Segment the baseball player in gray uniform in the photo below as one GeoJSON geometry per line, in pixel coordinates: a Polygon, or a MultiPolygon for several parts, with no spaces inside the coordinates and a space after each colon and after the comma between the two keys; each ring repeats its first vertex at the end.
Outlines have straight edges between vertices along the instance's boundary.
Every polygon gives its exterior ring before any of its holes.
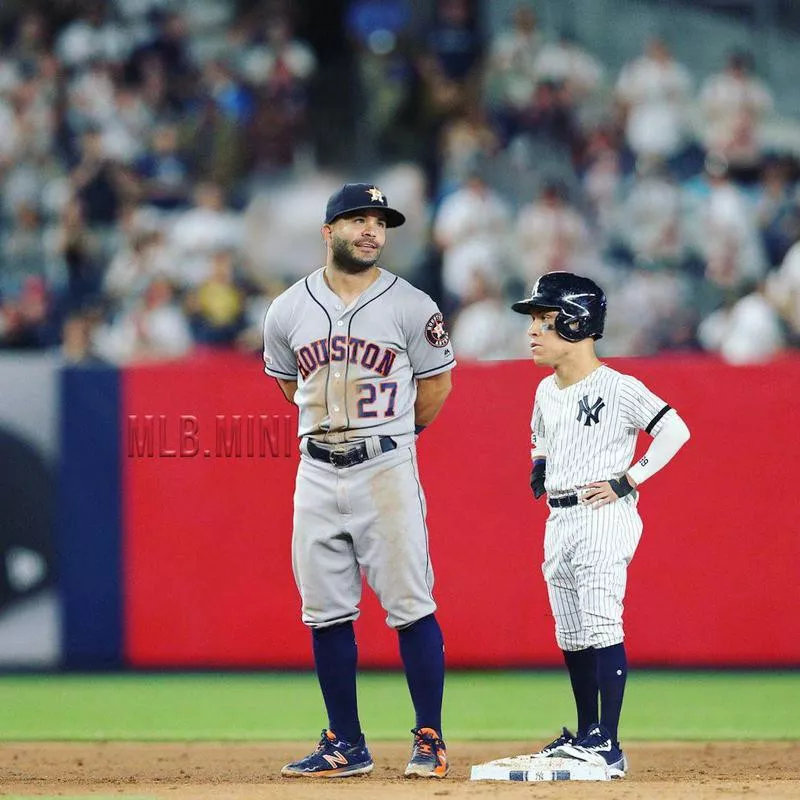
{"type": "Polygon", "coordinates": [[[622,619],[627,570],[643,530],[637,507],[641,484],[668,463],[689,438],[688,428],[677,412],[634,377],[617,372],[598,360],[593,342],[603,336],[607,300],[601,288],[590,279],[565,272],[550,272],[539,278],[528,298],[512,305],[514,311],[532,316],[528,334],[534,363],[554,370],[538,384],[532,416],[531,487],[536,500],[546,493],[550,511],[545,530],[543,571],[555,624],[555,637],[566,661],[577,710],[577,729],[574,734],[567,729],[539,754],[574,758],[608,767],[611,777],[624,777],[628,765],[617,736],[627,672],[622,619]],[[639,430],[654,437],[645,455],[631,467],[639,430]]]}
{"type": "Polygon", "coordinates": [[[362,572],[387,614],[386,623],[398,631],[400,652],[417,720],[405,776],[443,778],[449,769],[441,722],[444,675],[443,638],[436,618],[424,496],[417,464],[415,439],[437,415],[450,391],[455,357],[439,309],[430,297],[378,265],[387,230],[406,221],[377,186],[357,183],[346,184],[329,199],[322,231],[327,250],[327,263],[274,299],[267,312],[264,327],[265,372],[276,379],[287,399],[299,408],[300,460],[295,489],[292,550],[294,575],[302,601],[302,620],[311,630],[315,665],[329,720],[315,752],[282,768],[283,776],[338,777],[369,773],[374,767],[359,721],[356,693],[357,653],[353,622],[359,615],[362,572]]]}

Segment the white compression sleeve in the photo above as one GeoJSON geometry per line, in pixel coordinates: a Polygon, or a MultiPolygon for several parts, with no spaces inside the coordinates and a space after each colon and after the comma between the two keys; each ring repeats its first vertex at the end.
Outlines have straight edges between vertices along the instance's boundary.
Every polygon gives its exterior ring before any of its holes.
{"type": "Polygon", "coordinates": [[[690,431],[680,416],[675,412],[665,416],[660,430],[653,440],[645,455],[632,467],[628,470],[628,474],[638,485],[656,473],[670,461],[678,451],[690,438],[690,431]]]}

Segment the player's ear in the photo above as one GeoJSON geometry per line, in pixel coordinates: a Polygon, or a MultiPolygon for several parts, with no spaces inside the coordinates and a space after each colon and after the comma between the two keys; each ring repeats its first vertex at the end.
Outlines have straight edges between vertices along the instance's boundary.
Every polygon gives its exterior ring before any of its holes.
{"type": "Polygon", "coordinates": [[[321,228],[321,234],[323,239],[327,244],[330,240],[332,229],[329,224],[323,224],[321,228]]]}

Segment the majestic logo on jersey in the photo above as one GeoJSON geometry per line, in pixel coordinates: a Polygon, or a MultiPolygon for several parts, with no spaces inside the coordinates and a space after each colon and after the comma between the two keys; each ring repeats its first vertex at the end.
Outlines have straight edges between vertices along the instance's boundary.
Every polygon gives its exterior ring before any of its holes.
{"type": "Polygon", "coordinates": [[[600,410],[605,407],[605,403],[600,396],[593,405],[589,406],[589,398],[587,394],[579,402],[579,408],[577,418],[578,423],[583,420],[584,427],[600,422],[600,410]]]}
{"type": "Polygon", "coordinates": [[[371,201],[384,203],[384,196],[381,190],[376,187],[372,187],[366,191],[370,194],[371,201]]]}
{"type": "Polygon", "coordinates": [[[425,331],[426,338],[431,345],[438,348],[446,347],[450,341],[449,335],[445,328],[443,321],[443,317],[441,313],[436,313],[426,322],[425,331]]]}
{"type": "Polygon", "coordinates": [[[304,380],[321,366],[333,362],[346,362],[359,365],[384,377],[389,375],[398,352],[388,348],[384,348],[377,344],[360,338],[337,335],[329,339],[320,339],[302,347],[296,353],[298,371],[304,380]]]}

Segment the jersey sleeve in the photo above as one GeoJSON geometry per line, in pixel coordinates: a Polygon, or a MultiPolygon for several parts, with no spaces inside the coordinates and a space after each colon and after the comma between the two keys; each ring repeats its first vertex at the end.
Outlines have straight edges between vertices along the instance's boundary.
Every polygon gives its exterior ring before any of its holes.
{"type": "Polygon", "coordinates": [[[297,380],[297,366],[295,356],[289,344],[282,321],[279,306],[274,302],[268,307],[264,323],[264,348],[263,355],[265,367],[265,373],[269,376],[286,380],[297,380]]]}
{"type": "Polygon", "coordinates": [[[531,458],[533,461],[547,457],[545,442],[545,429],[543,416],[541,412],[541,407],[537,399],[534,403],[531,424],[531,458]]]}
{"type": "Polygon", "coordinates": [[[623,417],[630,426],[654,436],[659,432],[664,416],[672,409],[667,403],[648,389],[641,381],[630,376],[624,376],[621,387],[620,403],[623,417]]]}
{"type": "Polygon", "coordinates": [[[435,302],[426,295],[421,302],[415,302],[406,318],[406,331],[408,354],[414,377],[420,379],[434,376],[452,369],[456,363],[454,353],[449,334],[444,325],[443,316],[435,302]]]}

